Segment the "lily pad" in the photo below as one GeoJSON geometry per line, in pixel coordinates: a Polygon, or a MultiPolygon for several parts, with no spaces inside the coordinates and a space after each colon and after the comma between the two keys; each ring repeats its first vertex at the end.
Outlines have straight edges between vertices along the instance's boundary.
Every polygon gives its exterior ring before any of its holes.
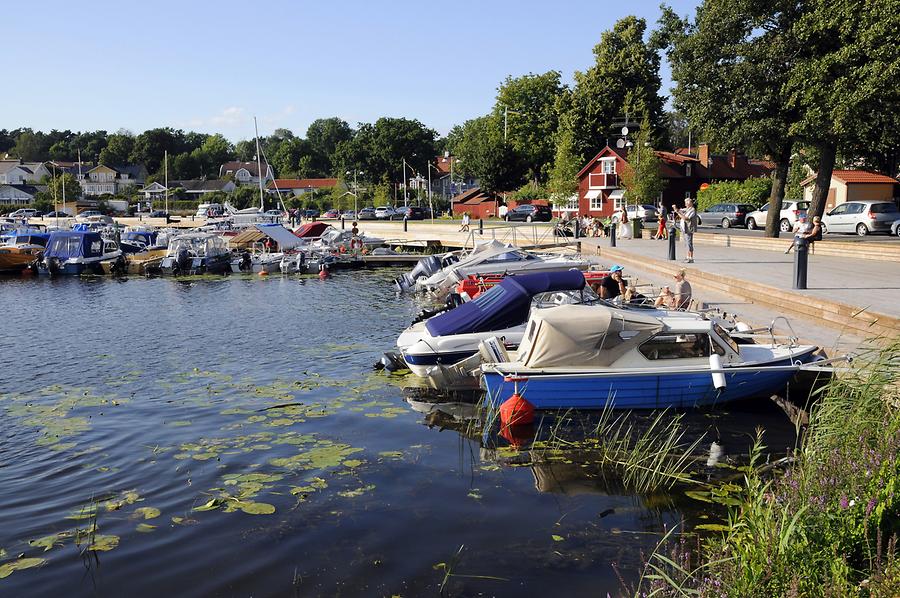
{"type": "Polygon", "coordinates": [[[45,552],[50,550],[55,546],[62,546],[63,544],[59,535],[57,534],[49,535],[29,541],[29,545],[33,547],[42,547],[45,552]]]}
{"type": "Polygon", "coordinates": [[[93,541],[87,548],[88,550],[97,551],[109,551],[117,547],[120,539],[119,536],[98,534],[94,536],[93,541]]]}
{"type": "Polygon", "coordinates": [[[224,500],[220,498],[212,498],[206,503],[200,506],[193,508],[193,511],[207,511],[214,510],[218,508],[223,504],[224,500]]]}
{"type": "Polygon", "coordinates": [[[564,537],[554,534],[550,537],[556,542],[560,542],[564,541],[564,537]]]}
{"type": "Polygon", "coordinates": [[[149,533],[155,530],[157,526],[144,523],[141,523],[136,526],[136,532],[149,533]]]}
{"type": "Polygon", "coordinates": [[[731,530],[731,526],[720,524],[700,524],[695,526],[695,529],[701,530],[721,532],[727,532],[731,530]]]}
{"type": "Polygon", "coordinates": [[[254,503],[246,503],[241,505],[240,508],[243,512],[253,515],[260,515],[273,514],[276,510],[273,505],[266,503],[252,502],[254,503]]]}
{"type": "Polygon", "coordinates": [[[141,507],[136,509],[134,513],[136,517],[146,520],[152,519],[160,516],[161,512],[158,508],[152,507],[141,507]]]}
{"type": "Polygon", "coordinates": [[[34,557],[23,558],[0,565],[0,579],[6,578],[14,572],[14,571],[27,569],[39,566],[46,562],[46,559],[34,557]]]}

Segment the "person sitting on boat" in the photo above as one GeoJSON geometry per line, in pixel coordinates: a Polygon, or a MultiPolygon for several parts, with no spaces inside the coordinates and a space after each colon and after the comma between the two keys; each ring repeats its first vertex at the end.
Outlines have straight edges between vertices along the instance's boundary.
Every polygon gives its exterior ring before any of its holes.
{"type": "Polygon", "coordinates": [[[620,265],[614,265],[609,270],[610,274],[601,281],[599,289],[599,296],[604,299],[613,299],[619,296],[625,295],[627,284],[622,275],[623,267],[620,265]]]}
{"type": "Polygon", "coordinates": [[[674,290],[674,309],[687,309],[690,304],[692,297],[692,289],[690,283],[685,279],[686,272],[682,269],[675,273],[673,277],[675,281],[674,290]]]}
{"type": "Polygon", "coordinates": [[[664,286],[654,303],[654,307],[660,308],[673,309],[675,308],[675,296],[669,286],[664,286]]]}

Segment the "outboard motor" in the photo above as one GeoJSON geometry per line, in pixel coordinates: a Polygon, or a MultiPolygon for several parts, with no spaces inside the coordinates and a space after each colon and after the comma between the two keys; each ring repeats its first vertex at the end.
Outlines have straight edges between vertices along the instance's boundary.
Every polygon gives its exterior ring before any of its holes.
{"type": "Polygon", "coordinates": [[[111,267],[111,274],[115,276],[125,276],[127,273],[127,263],[125,257],[121,254],[113,263],[111,267]]]}
{"type": "Polygon", "coordinates": [[[55,275],[59,274],[62,268],[62,265],[59,257],[54,256],[45,259],[45,265],[49,274],[51,275],[55,275]]]}
{"type": "Polygon", "coordinates": [[[389,352],[384,353],[382,357],[375,365],[375,369],[381,370],[383,369],[389,372],[393,372],[408,369],[408,367],[405,361],[401,355],[395,352],[389,352]]]}
{"type": "MultiPolygon", "coordinates": [[[[419,278],[427,278],[439,271],[444,267],[441,260],[436,256],[426,256],[418,261],[415,267],[409,273],[403,274],[396,278],[395,282],[401,293],[412,289],[419,278]]],[[[449,256],[454,258],[455,262],[455,256],[449,256]]],[[[445,261],[450,258],[445,258],[445,261]]]]}
{"type": "Polygon", "coordinates": [[[252,261],[250,253],[245,250],[241,255],[239,266],[239,270],[243,272],[249,272],[252,268],[252,261]]]}
{"type": "Polygon", "coordinates": [[[179,272],[185,273],[190,272],[191,268],[192,261],[186,248],[181,248],[177,254],[176,263],[179,272]]]}

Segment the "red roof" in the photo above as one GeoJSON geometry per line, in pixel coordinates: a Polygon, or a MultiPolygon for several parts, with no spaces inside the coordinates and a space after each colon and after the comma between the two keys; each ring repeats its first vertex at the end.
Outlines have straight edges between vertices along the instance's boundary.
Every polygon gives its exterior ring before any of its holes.
{"type": "MultiPolygon", "coordinates": [[[[832,173],[832,178],[837,179],[845,183],[853,183],[896,184],[898,181],[888,176],[869,171],[855,170],[834,170],[832,173]]],[[[816,178],[815,173],[802,181],[800,186],[806,186],[816,178]]]]}
{"type": "Polygon", "coordinates": [[[314,189],[334,187],[339,180],[335,178],[309,178],[307,179],[276,179],[268,183],[268,188],[273,189],[277,186],[278,190],[299,189],[314,189]]]}
{"type": "Polygon", "coordinates": [[[434,159],[433,164],[438,171],[443,174],[450,174],[450,160],[456,158],[452,156],[446,159],[444,156],[436,156],[434,159]]]}

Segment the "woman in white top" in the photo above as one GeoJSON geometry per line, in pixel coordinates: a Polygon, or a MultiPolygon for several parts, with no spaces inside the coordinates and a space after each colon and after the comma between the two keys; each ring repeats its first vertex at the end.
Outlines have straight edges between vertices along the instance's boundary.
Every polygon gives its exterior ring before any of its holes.
{"type": "Polygon", "coordinates": [[[628,220],[627,213],[623,208],[618,225],[618,237],[621,239],[632,239],[632,227],[630,222],[628,220]]]}

